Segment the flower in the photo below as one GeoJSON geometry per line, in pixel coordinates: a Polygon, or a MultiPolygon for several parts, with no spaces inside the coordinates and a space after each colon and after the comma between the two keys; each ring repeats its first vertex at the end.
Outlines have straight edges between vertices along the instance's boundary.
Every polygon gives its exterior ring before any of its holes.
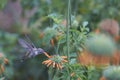
{"type": "Polygon", "coordinates": [[[1,66],[4,62],[4,64],[8,64],[8,60],[3,53],[0,53],[0,64],[1,66]]]}
{"type": "Polygon", "coordinates": [[[48,58],[49,59],[44,61],[41,63],[47,65],[47,67],[52,66],[53,68],[57,68],[58,70],[61,69],[62,69],[62,64],[65,62],[69,62],[66,60],[64,60],[68,57],[64,56],[57,55],[49,56],[46,52],[44,53],[48,58]]]}
{"type": "Polygon", "coordinates": [[[8,64],[8,59],[4,57],[6,56],[2,53],[0,53],[0,76],[4,71],[4,64],[8,64]]]}

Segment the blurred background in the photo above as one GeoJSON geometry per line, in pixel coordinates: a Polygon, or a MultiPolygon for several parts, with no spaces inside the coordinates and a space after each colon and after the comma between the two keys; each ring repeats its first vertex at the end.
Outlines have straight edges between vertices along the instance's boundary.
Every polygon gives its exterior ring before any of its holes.
{"type": "MultiPolygon", "coordinates": [[[[2,62],[3,60],[0,61],[2,66],[3,63],[5,67],[4,74],[2,74],[2,70],[0,70],[0,74],[1,72],[2,76],[5,75],[8,80],[48,80],[48,76],[47,69],[48,68],[43,65],[42,66],[42,61],[46,59],[46,57],[42,55],[39,55],[34,58],[30,59],[25,60],[27,61],[21,62],[19,61],[20,57],[24,55],[26,51],[19,45],[18,40],[20,38],[24,38],[25,34],[28,34],[31,40],[35,45],[37,47],[42,47],[47,53],[51,54],[55,53],[54,48],[51,44],[51,39],[56,39],[54,38],[56,31],[50,28],[55,24],[53,24],[53,20],[49,19],[48,16],[49,14],[53,13],[54,17],[58,15],[64,15],[63,19],[62,24],[66,26],[65,18],[66,20],[67,10],[67,5],[68,1],[66,0],[0,0],[0,53],[4,59],[8,59],[3,61],[9,62],[6,64],[2,62]]],[[[72,15],[74,16],[80,26],[84,21],[87,21],[88,23],[87,27],[89,27],[91,33],[92,32],[104,32],[113,38],[118,45],[119,41],[119,35],[120,9],[119,0],[71,0],[72,2],[71,7],[72,15]]]]}

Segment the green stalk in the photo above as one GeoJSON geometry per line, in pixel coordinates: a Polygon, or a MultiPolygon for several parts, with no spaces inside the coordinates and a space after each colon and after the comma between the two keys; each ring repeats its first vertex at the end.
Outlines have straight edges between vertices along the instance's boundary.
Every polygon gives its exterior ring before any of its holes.
{"type": "Polygon", "coordinates": [[[58,73],[59,75],[59,70],[56,69],[55,74],[56,75],[54,75],[52,80],[59,80],[58,73]]]}
{"type": "MultiPolygon", "coordinates": [[[[70,33],[69,35],[70,31],[69,30],[71,26],[71,0],[68,0],[68,4],[67,13],[67,27],[66,25],[67,29],[66,32],[67,32],[66,36],[67,44],[67,54],[68,60],[68,64],[69,66],[70,58],[70,54],[69,47],[70,41],[69,37],[70,33]]],[[[70,72],[68,66],[65,67],[67,67],[67,71],[68,75],[70,74],[70,72]]],[[[68,76],[67,79],[68,80],[70,80],[70,77],[68,76]]]]}
{"type": "Polygon", "coordinates": [[[49,77],[48,76],[49,79],[47,80],[52,80],[52,78],[54,75],[53,76],[54,71],[52,67],[49,67],[49,69],[48,73],[49,77]]]}
{"type": "Polygon", "coordinates": [[[69,45],[70,41],[69,38],[69,29],[71,26],[71,0],[68,0],[68,4],[67,15],[67,32],[66,36],[67,44],[67,50],[68,62],[70,60],[69,49],[69,45]]]}

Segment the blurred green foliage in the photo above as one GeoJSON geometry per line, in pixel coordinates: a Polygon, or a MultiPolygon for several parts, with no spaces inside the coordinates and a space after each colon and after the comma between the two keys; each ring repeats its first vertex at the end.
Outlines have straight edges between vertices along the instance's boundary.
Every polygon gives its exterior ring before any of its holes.
{"type": "Polygon", "coordinates": [[[118,80],[120,79],[120,73],[119,75],[120,71],[120,67],[118,66],[110,66],[108,67],[104,70],[103,75],[106,79],[107,80],[115,80],[113,79],[118,80]]]}
{"type": "Polygon", "coordinates": [[[3,9],[5,4],[6,4],[7,0],[1,0],[0,3],[0,10],[3,9]]]}
{"type": "MultiPolygon", "coordinates": [[[[18,58],[19,60],[21,56],[25,54],[26,51],[20,47],[18,43],[18,39],[21,38],[25,38],[23,34],[28,34],[33,43],[38,47],[42,48],[51,55],[53,54],[57,54],[66,55],[66,27],[67,5],[68,1],[66,0],[31,0],[33,1],[27,0],[19,0],[22,8],[22,12],[20,15],[20,20],[28,20],[28,21],[27,25],[25,24],[27,21],[23,23],[20,22],[20,25],[14,25],[18,27],[14,29],[17,30],[12,33],[8,31],[10,30],[3,30],[5,31],[0,30],[0,52],[2,52],[7,57],[9,61],[9,65],[5,65],[6,67],[5,73],[4,73],[6,77],[7,78],[11,80],[48,80],[49,77],[47,72],[48,70],[49,69],[40,63],[47,58],[42,55],[39,55],[32,59],[29,59],[23,62],[17,61],[18,58]],[[34,14],[31,16],[26,13],[28,12],[27,11],[33,10],[33,8],[36,8],[36,11],[30,14],[34,14]],[[50,40],[53,39],[55,44],[54,43],[54,47],[51,45],[50,40]],[[27,18],[26,19],[25,15],[28,15],[27,18]],[[65,20],[64,24],[61,23],[65,20]],[[43,37],[41,37],[41,34],[43,34],[43,37]]],[[[120,19],[120,13],[119,8],[120,10],[119,0],[71,0],[72,2],[71,7],[72,5],[72,10],[71,8],[72,13],[71,18],[72,22],[72,26],[70,28],[70,50],[71,64],[66,66],[65,69],[62,70],[58,76],[59,76],[64,80],[64,78],[68,77],[70,78],[68,72],[66,71],[70,71],[70,73],[75,73],[75,74],[71,79],[72,80],[76,80],[79,76],[80,80],[99,80],[97,79],[101,76],[101,72],[100,70],[94,67],[89,67],[88,65],[86,69],[85,69],[76,63],[76,54],[77,52],[81,52],[85,46],[84,45],[85,40],[90,36],[91,36],[90,31],[94,30],[102,19],[109,18],[116,19],[119,23],[120,19]],[[89,22],[87,23],[84,22],[89,22]],[[60,75],[63,74],[62,76],[60,75]]],[[[1,12],[3,11],[5,4],[6,6],[7,1],[18,1],[16,0],[2,0],[0,2],[0,6],[1,12]]],[[[12,27],[11,30],[14,30],[12,27]]],[[[57,80],[56,77],[55,80],[57,80]]]]}
{"type": "Polygon", "coordinates": [[[88,51],[89,52],[92,54],[97,55],[105,55],[109,56],[113,55],[116,49],[116,47],[115,43],[110,37],[103,34],[99,34],[95,35],[94,33],[93,37],[90,38],[86,40],[85,44],[86,48],[88,51]]]}

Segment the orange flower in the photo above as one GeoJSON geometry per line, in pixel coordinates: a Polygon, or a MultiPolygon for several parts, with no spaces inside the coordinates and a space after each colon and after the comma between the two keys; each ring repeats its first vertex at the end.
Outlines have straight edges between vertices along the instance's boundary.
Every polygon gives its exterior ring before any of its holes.
{"type": "Polygon", "coordinates": [[[99,34],[100,32],[101,31],[97,28],[95,31],[96,34],[99,34]]]}
{"type": "Polygon", "coordinates": [[[39,36],[41,38],[45,37],[44,36],[44,33],[42,31],[39,36]]]}
{"type": "Polygon", "coordinates": [[[52,56],[49,56],[47,52],[43,52],[46,57],[50,58],[52,56]]]}
{"type": "Polygon", "coordinates": [[[42,64],[48,65],[47,66],[47,67],[52,66],[53,68],[62,69],[62,65],[65,61],[66,62],[68,61],[64,59],[68,58],[66,56],[62,56],[56,55],[50,56],[46,53],[44,53],[49,59],[42,62],[42,64]]]}
{"type": "Polygon", "coordinates": [[[0,64],[0,73],[1,75],[4,71],[4,69],[3,65],[0,64]]]}
{"type": "Polygon", "coordinates": [[[5,59],[5,55],[4,57],[3,53],[0,53],[0,76],[4,71],[4,69],[3,62],[5,65],[4,61],[7,63],[6,61],[8,61],[6,57],[5,59]]]}
{"type": "Polygon", "coordinates": [[[101,77],[100,80],[107,80],[103,77],[101,77]]]}
{"type": "Polygon", "coordinates": [[[51,38],[50,43],[52,46],[53,48],[54,46],[54,40],[52,39],[51,38]]]}
{"type": "Polygon", "coordinates": [[[0,66],[2,63],[7,64],[9,63],[7,62],[9,62],[7,58],[4,58],[6,57],[2,54],[4,53],[0,53],[0,63],[1,61],[0,66]]]}
{"type": "Polygon", "coordinates": [[[4,64],[8,64],[9,62],[7,58],[4,58],[4,64]]]}
{"type": "Polygon", "coordinates": [[[76,74],[73,72],[69,75],[72,77],[76,74]]]}

